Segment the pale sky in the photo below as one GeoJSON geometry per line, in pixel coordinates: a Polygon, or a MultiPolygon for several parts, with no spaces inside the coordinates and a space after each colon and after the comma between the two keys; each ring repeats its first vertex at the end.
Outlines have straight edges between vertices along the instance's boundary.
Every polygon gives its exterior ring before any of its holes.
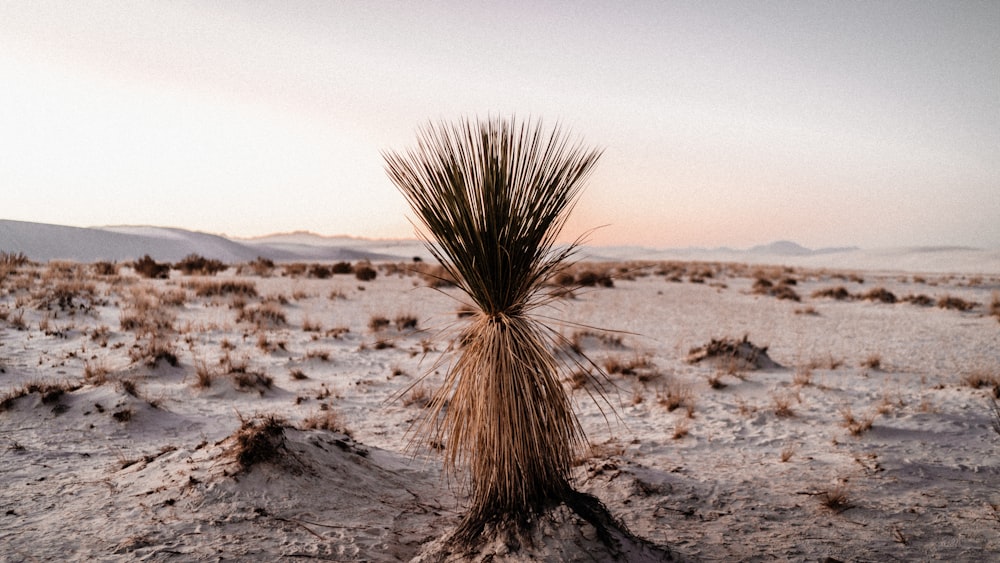
{"type": "Polygon", "coordinates": [[[570,239],[593,227],[592,244],[746,247],[787,238],[809,247],[948,245],[1000,248],[1000,2],[918,2],[425,2],[92,2],[0,1],[0,218],[78,226],[145,224],[245,236],[296,230],[375,237],[411,237],[410,210],[384,173],[380,150],[404,150],[415,143],[417,128],[432,120],[515,115],[563,125],[587,143],[605,151],[565,233],[570,239]]]}

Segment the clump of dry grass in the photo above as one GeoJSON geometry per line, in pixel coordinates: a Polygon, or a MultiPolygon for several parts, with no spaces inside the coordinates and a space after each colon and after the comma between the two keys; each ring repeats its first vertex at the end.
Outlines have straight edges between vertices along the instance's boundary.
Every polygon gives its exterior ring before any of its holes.
{"type": "Polygon", "coordinates": [[[133,262],[132,265],[133,270],[142,277],[153,279],[168,279],[170,270],[170,264],[166,263],[158,263],[147,254],[142,258],[133,262]]]}
{"type": "Polygon", "coordinates": [[[203,297],[208,297],[232,295],[247,297],[256,297],[258,294],[255,283],[248,280],[192,280],[184,283],[183,287],[194,290],[196,296],[203,297]]]}
{"type": "Polygon", "coordinates": [[[315,429],[324,430],[344,434],[351,436],[351,432],[344,424],[342,420],[328,404],[324,403],[320,405],[318,411],[311,414],[304,418],[297,427],[302,430],[311,430],[315,429]]]}
{"type": "Polygon", "coordinates": [[[882,359],[880,354],[876,353],[870,353],[865,359],[862,363],[862,367],[864,367],[875,370],[878,370],[882,368],[882,359]]]}
{"type": "Polygon", "coordinates": [[[266,302],[253,306],[248,306],[240,310],[237,315],[236,322],[247,322],[255,325],[260,329],[271,328],[287,324],[287,318],[284,312],[278,304],[274,302],[266,302]]]}
{"type": "Polygon", "coordinates": [[[285,419],[273,414],[263,416],[259,416],[249,419],[241,419],[241,426],[233,435],[234,443],[229,453],[239,465],[242,471],[247,472],[255,465],[273,461],[280,458],[286,451],[284,430],[286,423],[285,419]]]}
{"type": "Polygon", "coordinates": [[[94,385],[102,385],[107,382],[111,370],[107,365],[106,360],[99,358],[91,360],[84,361],[84,380],[94,385]]]}
{"type": "Polygon", "coordinates": [[[178,270],[185,275],[206,275],[213,276],[222,271],[226,270],[228,267],[220,261],[215,259],[209,259],[194,253],[187,256],[173,265],[174,269],[178,270]]]}
{"type": "Polygon", "coordinates": [[[369,319],[368,326],[369,330],[373,332],[379,332],[388,328],[392,324],[389,318],[382,315],[374,315],[369,319]]]}
{"type": "Polygon", "coordinates": [[[978,303],[972,301],[968,301],[960,298],[948,295],[940,297],[937,301],[937,307],[944,309],[951,309],[961,311],[963,312],[968,311],[978,306],[978,303]]]}
{"type": "Polygon", "coordinates": [[[416,316],[411,314],[400,314],[395,317],[394,322],[394,326],[398,331],[411,330],[416,330],[418,324],[418,320],[416,316]]]}
{"type": "Polygon", "coordinates": [[[992,294],[991,302],[989,308],[989,315],[996,317],[1000,322],[1000,292],[994,291],[992,294]]]}
{"type": "Polygon", "coordinates": [[[690,418],[681,418],[676,421],[672,435],[672,439],[677,440],[681,439],[685,437],[689,434],[690,430],[690,418]]]}
{"type": "Polygon", "coordinates": [[[871,429],[876,415],[872,412],[859,419],[853,415],[852,410],[849,406],[845,406],[840,411],[842,418],[842,424],[853,436],[858,436],[871,429]]]}
{"type": "Polygon", "coordinates": [[[897,297],[893,293],[882,287],[876,287],[858,296],[863,300],[883,302],[882,303],[892,304],[897,302],[897,297]]]}
{"type": "Polygon", "coordinates": [[[776,392],[771,395],[773,406],[773,411],[776,416],[780,418],[791,418],[796,416],[792,406],[795,397],[793,394],[784,392],[776,392]]]}
{"type": "Polygon", "coordinates": [[[690,387],[674,379],[670,379],[666,384],[662,385],[657,389],[656,396],[657,403],[663,406],[669,411],[675,410],[683,406],[688,408],[689,412],[693,413],[694,403],[694,396],[690,387]]]}
{"type": "Polygon", "coordinates": [[[903,297],[901,300],[903,302],[909,303],[914,305],[928,307],[935,304],[935,300],[925,294],[911,294],[903,297]]]}
{"type": "Polygon", "coordinates": [[[764,278],[757,278],[751,290],[753,294],[772,296],[780,300],[789,300],[797,302],[801,300],[800,296],[786,280],[782,280],[775,284],[771,280],[764,278]]]}
{"type": "Polygon", "coordinates": [[[802,387],[811,385],[813,372],[808,366],[797,367],[793,375],[792,381],[795,386],[802,387]]]}
{"type": "Polygon", "coordinates": [[[795,448],[790,446],[782,449],[780,453],[779,458],[782,463],[786,463],[792,458],[795,453],[795,448]]]}
{"type": "Polygon", "coordinates": [[[974,389],[985,387],[992,388],[995,395],[1000,398],[1000,371],[983,368],[976,368],[964,374],[961,378],[961,383],[974,389]]]}
{"type": "Polygon", "coordinates": [[[302,319],[302,330],[305,332],[322,332],[323,330],[322,324],[317,321],[313,321],[307,316],[302,319]]]}
{"type": "Polygon", "coordinates": [[[415,406],[421,408],[425,408],[429,406],[432,398],[432,396],[428,388],[422,384],[418,384],[413,386],[403,399],[403,406],[415,406]]]}
{"type": "Polygon", "coordinates": [[[821,492],[816,493],[822,505],[838,514],[853,507],[849,500],[849,489],[846,482],[841,482],[834,486],[821,492]]]}
{"type": "Polygon", "coordinates": [[[819,289],[810,294],[812,298],[830,298],[838,300],[846,300],[851,299],[852,295],[844,286],[838,286],[829,288],[819,289]]]}

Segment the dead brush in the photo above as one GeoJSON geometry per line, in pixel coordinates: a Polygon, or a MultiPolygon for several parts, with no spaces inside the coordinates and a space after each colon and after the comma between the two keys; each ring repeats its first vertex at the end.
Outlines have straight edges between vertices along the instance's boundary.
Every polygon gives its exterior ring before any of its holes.
{"type": "Polygon", "coordinates": [[[84,380],[89,383],[95,385],[104,385],[108,380],[108,376],[112,371],[107,365],[106,360],[99,358],[91,360],[84,361],[84,380]]]}
{"type": "Polygon", "coordinates": [[[287,318],[284,312],[279,305],[273,302],[267,302],[259,304],[248,306],[238,311],[236,322],[246,322],[255,325],[260,330],[282,326],[287,324],[287,318]]]}
{"type": "Polygon", "coordinates": [[[882,367],[882,360],[881,356],[877,353],[873,353],[868,355],[862,363],[862,367],[865,367],[874,370],[880,370],[882,367]]]}
{"type": "Polygon", "coordinates": [[[870,413],[859,419],[854,416],[850,406],[845,406],[839,410],[842,418],[842,426],[846,428],[853,436],[859,436],[872,428],[875,417],[875,412],[870,413]]]}
{"type": "Polygon", "coordinates": [[[240,296],[246,298],[257,297],[258,293],[254,282],[247,280],[192,280],[184,282],[183,287],[193,290],[196,296],[200,297],[233,296],[240,296]]]}
{"type": "Polygon", "coordinates": [[[625,359],[619,356],[610,356],[604,359],[603,367],[606,374],[633,377],[640,382],[645,383],[658,378],[662,375],[655,370],[655,366],[649,355],[643,354],[637,354],[629,358],[625,359]]]}
{"type": "Polygon", "coordinates": [[[311,414],[304,418],[298,426],[299,430],[324,430],[344,434],[351,436],[351,432],[344,424],[340,417],[327,405],[323,404],[318,411],[311,414]]]}
{"type": "Polygon", "coordinates": [[[384,330],[388,328],[391,323],[390,319],[384,316],[380,315],[375,315],[370,318],[368,323],[368,327],[371,332],[379,332],[384,330]]]}
{"type": "Polygon", "coordinates": [[[801,366],[796,369],[793,375],[792,384],[798,387],[803,387],[811,385],[813,372],[808,366],[801,366]]]}
{"type": "Polygon", "coordinates": [[[944,295],[937,300],[937,306],[942,309],[950,309],[965,312],[971,310],[979,304],[972,301],[968,301],[961,298],[948,295],[944,295]]]}
{"type": "Polygon", "coordinates": [[[960,380],[962,384],[972,388],[977,389],[985,387],[992,388],[994,395],[1000,398],[1000,371],[983,368],[976,368],[964,374],[960,380]]]}
{"type": "Polygon", "coordinates": [[[989,315],[996,317],[999,322],[1000,320],[1000,292],[994,291],[992,293],[992,297],[991,302],[989,308],[989,315]]]}
{"type": "Polygon", "coordinates": [[[432,396],[429,390],[423,383],[413,386],[403,399],[402,402],[404,406],[415,406],[419,408],[426,408],[431,404],[432,396]]]}
{"type": "Polygon", "coordinates": [[[254,465],[275,461],[284,456],[288,452],[285,443],[285,419],[273,414],[246,419],[240,416],[241,427],[233,434],[233,443],[228,452],[244,472],[248,472],[254,465]]]}
{"type": "Polygon", "coordinates": [[[776,392],[771,395],[774,415],[780,418],[790,418],[795,417],[795,413],[792,407],[795,398],[793,394],[784,392],[776,392]]]}
{"type": "Polygon", "coordinates": [[[672,411],[684,406],[688,406],[693,408],[693,394],[690,387],[676,380],[671,378],[664,384],[660,385],[656,392],[656,400],[658,404],[665,407],[668,411],[672,411]]]}
{"type": "Polygon", "coordinates": [[[838,514],[853,507],[849,499],[849,490],[846,483],[841,483],[831,488],[821,492],[818,496],[822,505],[838,514]]]}

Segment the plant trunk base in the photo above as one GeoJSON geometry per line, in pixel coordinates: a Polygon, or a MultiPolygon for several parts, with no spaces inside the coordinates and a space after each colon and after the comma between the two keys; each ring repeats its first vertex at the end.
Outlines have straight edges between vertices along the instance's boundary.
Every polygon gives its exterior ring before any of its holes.
{"type": "Polygon", "coordinates": [[[635,536],[619,519],[615,518],[601,501],[590,494],[568,489],[562,501],[553,501],[534,511],[494,518],[486,522],[463,521],[455,530],[440,539],[425,545],[420,554],[412,561],[417,563],[557,560],[562,561],[629,561],[643,562],[680,561],[679,557],[664,547],[635,536]]]}

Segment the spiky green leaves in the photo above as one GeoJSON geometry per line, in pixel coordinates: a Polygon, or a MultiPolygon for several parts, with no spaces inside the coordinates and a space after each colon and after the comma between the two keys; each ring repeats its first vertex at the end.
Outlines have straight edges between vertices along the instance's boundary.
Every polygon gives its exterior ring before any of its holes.
{"type": "Polygon", "coordinates": [[[404,154],[386,153],[387,173],[407,199],[422,224],[430,250],[483,312],[513,314],[532,303],[531,298],[555,267],[568,257],[569,249],[554,253],[553,245],[583,183],[599,157],[599,151],[570,144],[557,127],[546,134],[539,125],[496,119],[490,121],[432,125],[421,130],[417,148],[404,154]]]}

